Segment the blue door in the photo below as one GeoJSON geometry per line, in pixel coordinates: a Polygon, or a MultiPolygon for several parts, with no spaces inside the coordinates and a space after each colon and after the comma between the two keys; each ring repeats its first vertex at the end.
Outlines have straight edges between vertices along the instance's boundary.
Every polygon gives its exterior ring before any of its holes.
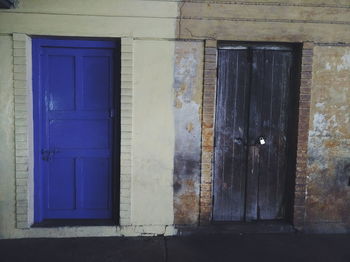
{"type": "Polygon", "coordinates": [[[115,73],[114,60],[117,46],[116,42],[85,40],[71,40],[33,39],[33,88],[35,159],[35,223],[48,219],[112,219],[112,175],[114,167],[112,166],[115,110],[115,73]]]}

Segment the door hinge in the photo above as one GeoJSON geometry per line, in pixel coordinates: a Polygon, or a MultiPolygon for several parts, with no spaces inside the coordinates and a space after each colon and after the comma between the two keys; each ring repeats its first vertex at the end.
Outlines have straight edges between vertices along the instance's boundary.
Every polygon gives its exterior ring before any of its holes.
{"type": "Polygon", "coordinates": [[[112,108],[109,110],[109,114],[110,118],[114,118],[115,116],[115,110],[116,109],[112,108]]]}

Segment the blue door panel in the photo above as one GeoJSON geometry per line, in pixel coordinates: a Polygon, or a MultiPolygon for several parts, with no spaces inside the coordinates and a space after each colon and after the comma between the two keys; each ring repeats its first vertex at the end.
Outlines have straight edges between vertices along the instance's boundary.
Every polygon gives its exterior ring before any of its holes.
{"type": "Polygon", "coordinates": [[[35,168],[35,222],[39,222],[45,219],[101,219],[112,218],[112,159],[113,127],[114,119],[110,112],[114,110],[114,63],[115,43],[106,41],[33,39],[33,70],[34,104],[36,108],[34,116],[35,148],[36,157],[35,168]]]}
{"type": "Polygon", "coordinates": [[[82,98],[82,108],[86,110],[108,110],[109,100],[111,97],[108,86],[112,85],[111,84],[111,76],[110,72],[111,64],[110,57],[106,56],[102,57],[89,56],[85,56],[82,61],[83,65],[83,70],[82,75],[84,80],[82,98]]]}
{"type": "Polygon", "coordinates": [[[82,207],[85,209],[104,209],[108,210],[110,208],[111,204],[109,196],[110,192],[109,176],[110,172],[110,160],[107,158],[84,158],[79,160],[81,168],[81,177],[83,185],[82,200],[82,207]],[[93,196],[99,195],[100,196],[97,198],[93,196]]]}
{"type": "Polygon", "coordinates": [[[47,68],[49,83],[48,82],[47,98],[49,99],[48,104],[50,111],[61,110],[75,110],[75,56],[62,56],[56,55],[54,56],[48,56],[48,68],[47,68]]]}
{"type": "Polygon", "coordinates": [[[51,148],[57,149],[59,152],[61,148],[62,149],[108,149],[111,145],[109,134],[109,130],[111,127],[109,119],[90,119],[76,120],[72,119],[66,120],[60,119],[58,120],[51,120],[49,123],[49,130],[50,144],[51,148]]]}
{"type": "Polygon", "coordinates": [[[63,158],[59,159],[53,158],[49,166],[49,175],[46,177],[47,181],[47,193],[46,197],[48,201],[47,204],[47,210],[48,214],[51,210],[73,210],[76,208],[75,173],[75,162],[73,158],[63,158]]]}

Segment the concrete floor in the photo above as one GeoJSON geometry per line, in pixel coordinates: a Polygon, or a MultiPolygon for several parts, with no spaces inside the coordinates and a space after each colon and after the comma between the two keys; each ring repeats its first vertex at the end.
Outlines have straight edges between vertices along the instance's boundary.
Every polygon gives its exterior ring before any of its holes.
{"type": "Polygon", "coordinates": [[[320,235],[286,234],[203,234],[199,235],[180,237],[116,238],[81,238],[59,239],[34,239],[0,240],[0,262],[7,262],[38,262],[42,261],[49,262],[61,261],[68,262],[72,261],[97,262],[111,261],[115,262],[150,261],[154,262],[163,261],[179,261],[183,262],[192,261],[239,261],[263,261],[294,262],[309,261],[321,262],[325,261],[336,262],[350,262],[350,235],[320,235]]]}

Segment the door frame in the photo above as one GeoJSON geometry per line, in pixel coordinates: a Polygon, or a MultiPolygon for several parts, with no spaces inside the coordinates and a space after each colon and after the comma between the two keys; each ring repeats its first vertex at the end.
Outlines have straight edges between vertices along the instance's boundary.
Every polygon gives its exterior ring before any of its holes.
{"type": "Polygon", "coordinates": [[[207,225],[212,223],[213,200],[212,196],[214,163],[214,137],[215,117],[216,95],[217,73],[217,51],[218,45],[224,43],[224,45],[251,44],[287,45],[296,46],[299,50],[299,70],[295,74],[297,93],[295,127],[296,136],[295,143],[296,153],[294,158],[293,185],[293,190],[291,190],[292,203],[292,207],[290,211],[290,216],[287,222],[292,224],[298,229],[302,229],[304,222],[305,198],[306,174],[306,154],[308,138],[308,127],[309,123],[312,70],[313,43],[309,42],[301,43],[267,42],[252,42],[226,41],[206,40],[205,45],[204,80],[202,122],[202,144],[201,175],[200,208],[200,214],[199,225],[207,225]]]}
{"type": "Polygon", "coordinates": [[[32,110],[33,114],[33,140],[34,184],[34,227],[40,226],[47,227],[66,225],[100,225],[119,224],[120,182],[120,138],[121,132],[120,125],[120,106],[121,64],[121,43],[120,39],[83,38],[56,37],[32,36],[32,100],[33,106],[32,110]],[[40,159],[41,157],[42,139],[41,134],[43,118],[42,109],[42,88],[40,78],[40,50],[42,46],[59,47],[73,47],[112,48],[115,50],[114,65],[114,79],[113,83],[114,93],[113,102],[115,110],[113,123],[112,148],[112,179],[111,183],[112,197],[112,221],[106,221],[102,223],[97,220],[88,220],[78,219],[73,221],[69,220],[62,220],[55,223],[44,223],[42,215],[43,193],[43,179],[42,168],[40,159]],[[91,41],[90,43],[86,42],[82,44],[82,41],[91,41]]]}

